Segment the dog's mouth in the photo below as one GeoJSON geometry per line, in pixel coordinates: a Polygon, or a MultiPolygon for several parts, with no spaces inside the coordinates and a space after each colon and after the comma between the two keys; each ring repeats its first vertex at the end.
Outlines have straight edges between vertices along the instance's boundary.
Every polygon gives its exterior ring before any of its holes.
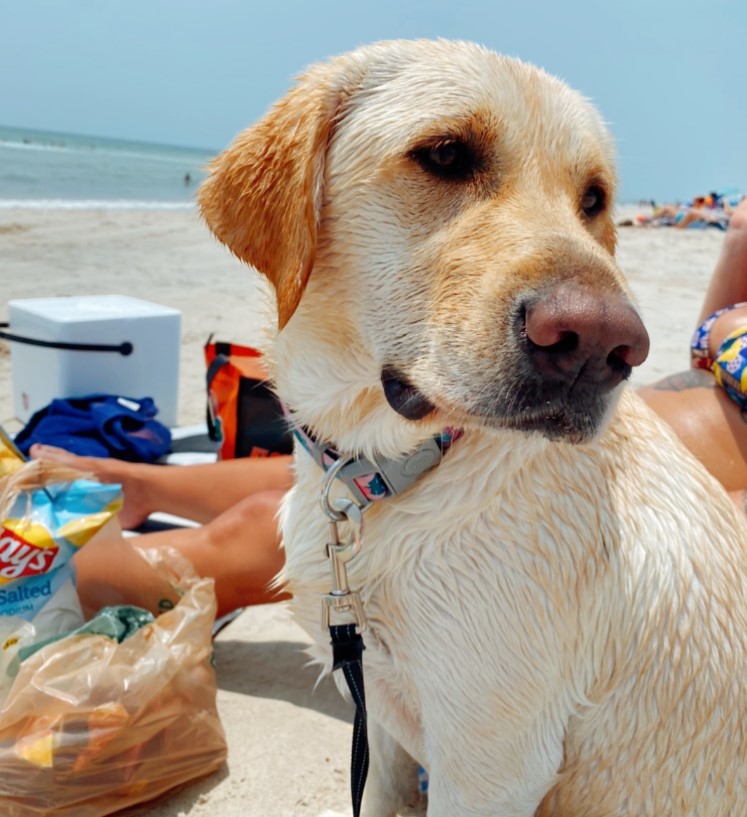
{"type": "Polygon", "coordinates": [[[416,421],[423,419],[435,410],[436,406],[401,373],[395,367],[385,367],[382,372],[381,379],[385,397],[391,408],[407,420],[416,421]]]}
{"type": "MultiPolygon", "coordinates": [[[[525,433],[538,433],[550,440],[579,444],[590,441],[600,429],[610,404],[609,395],[581,388],[573,395],[565,394],[561,397],[542,388],[528,389],[515,384],[502,399],[490,398],[478,405],[443,411],[445,416],[450,416],[453,424],[462,426],[477,425],[487,428],[513,430],[525,433]]],[[[417,387],[396,367],[387,366],[382,371],[381,380],[385,397],[391,408],[408,421],[420,421],[440,408],[417,387]]]]}
{"type": "Polygon", "coordinates": [[[503,416],[497,424],[501,427],[527,433],[537,432],[552,441],[560,441],[575,444],[587,443],[598,433],[608,408],[608,400],[596,399],[584,403],[583,407],[573,404],[568,404],[543,410],[530,410],[519,412],[514,416],[503,416]]]}

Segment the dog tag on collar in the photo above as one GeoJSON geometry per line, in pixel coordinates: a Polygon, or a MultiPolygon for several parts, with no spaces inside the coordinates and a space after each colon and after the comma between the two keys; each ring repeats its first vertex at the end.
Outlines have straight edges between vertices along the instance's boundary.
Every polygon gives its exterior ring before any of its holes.
{"type": "Polygon", "coordinates": [[[438,465],[443,455],[441,445],[433,438],[429,438],[410,455],[396,459],[377,460],[376,464],[380,474],[391,494],[398,494],[405,490],[423,474],[438,465]]]}

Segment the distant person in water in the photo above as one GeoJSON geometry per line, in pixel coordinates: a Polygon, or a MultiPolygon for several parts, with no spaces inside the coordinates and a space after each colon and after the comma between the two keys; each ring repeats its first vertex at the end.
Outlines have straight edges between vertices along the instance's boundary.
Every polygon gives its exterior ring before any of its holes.
{"type": "Polygon", "coordinates": [[[191,176],[189,172],[187,172],[184,177],[184,182],[185,186],[189,186],[191,183],[191,176]]]}

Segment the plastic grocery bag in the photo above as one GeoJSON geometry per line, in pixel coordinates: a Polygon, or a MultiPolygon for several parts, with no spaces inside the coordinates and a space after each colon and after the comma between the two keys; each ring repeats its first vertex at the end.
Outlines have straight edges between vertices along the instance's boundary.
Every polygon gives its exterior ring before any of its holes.
{"type": "Polygon", "coordinates": [[[3,817],[99,817],[155,797],[175,786],[219,769],[226,757],[226,745],[216,706],[216,679],[211,663],[211,633],[216,607],[212,580],[185,575],[188,566],[173,553],[160,550],[147,553],[160,569],[177,571],[184,594],[174,609],[164,613],[121,643],[99,635],[73,636],[49,645],[24,661],[0,713],[0,807],[3,817]]]}
{"type": "Polygon", "coordinates": [[[170,586],[177,586],[181,594],[174,608],[157,617],[120,643],[105,635],[72,635],[46,645],[22,662],[0,711],[0,814],[4,817],[99,817],[153,798],[173,787],[218,769],[226,757],[226,745],[216,706],[216,678],[211,664],[212,646],[211,632],[216,606],[212,579],[198,579],[189,563],[172,550],[143,551],[143,555],[170,586]]]}

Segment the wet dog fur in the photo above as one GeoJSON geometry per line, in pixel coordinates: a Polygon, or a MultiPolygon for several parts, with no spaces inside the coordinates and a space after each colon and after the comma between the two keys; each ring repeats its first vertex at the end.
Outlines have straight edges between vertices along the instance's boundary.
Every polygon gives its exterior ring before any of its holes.
{"type": "MultiPolygon", "coordinates": [[[[279,329],[266,349],[277,389],[299,422],[346,454],[397,457],[448,426],[465,430],[439,466],[401,495],[376,503],[366,512],[362,553],[349,566],[351,584],[360,588],[369,622],[364,660],[372,747],[364,814],[383,817],[418,807],[417,762],[430,771],[429,816],[723,817],[742,813],[747,786],[747,602],[742,571],[746,526],[725,494],[624,382],[628,372],[646,353],[628,286],[614,259],[614,153],[611,138],[593,107],[563,83],[530,66],[464,42],[397,41],[373,45],[312,67],[271,111],[216,159],[200,194],[201,212],[218,239],[272,282],[279,329]],[[552,354],[568,340],[557,315],[571,313],[578,298],[596,322],[590,345],[600,345],[610,326],[623,322],[635,336],[567,373],[552,354]],[[537,329],[528,322],[536,307],[545,311],[537,329]]],[[[328,637],[320,626],[320,597],[332,584],[324,549],[329,527],[318,505],[322,474],[303,449],[296,454],[296,484],[284,502],[281,520],[294,614],[316,641],[315,656],[329,669],[328,637]]]]}

